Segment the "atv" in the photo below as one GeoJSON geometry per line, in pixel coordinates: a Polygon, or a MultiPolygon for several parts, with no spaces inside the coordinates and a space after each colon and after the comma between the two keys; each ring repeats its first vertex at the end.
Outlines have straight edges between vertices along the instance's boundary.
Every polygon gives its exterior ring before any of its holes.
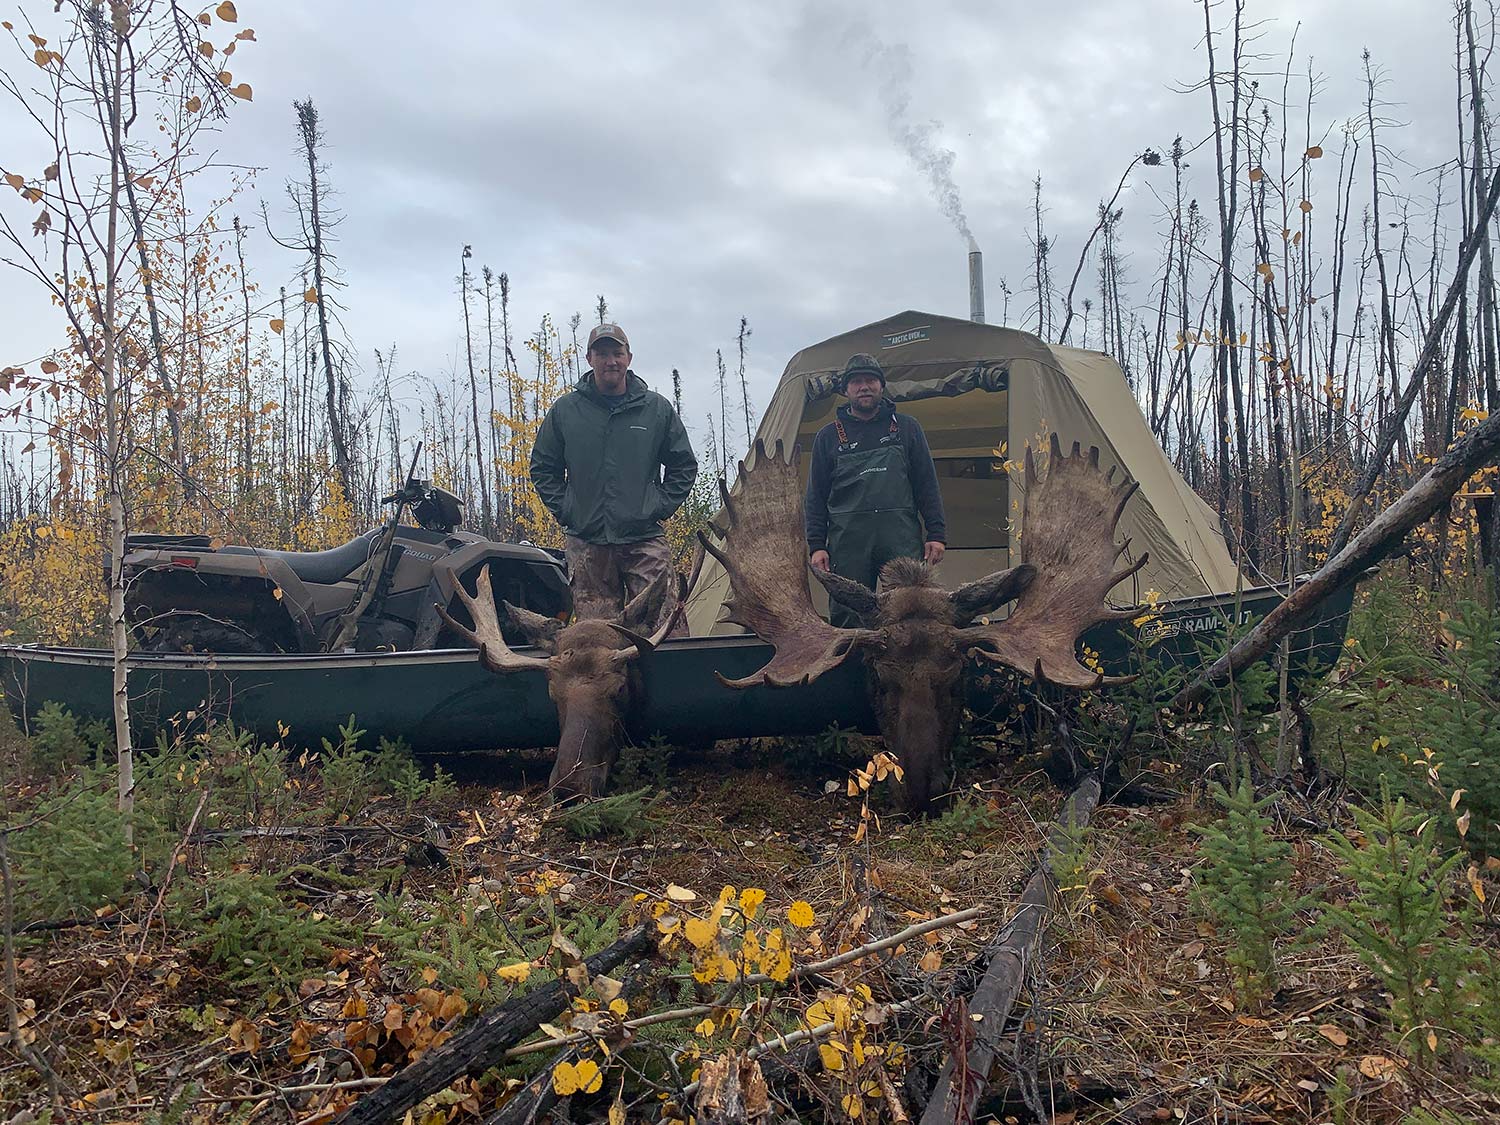
{"type": "MultiPolygon", "coordinates": [[[[137,534],[126,538],[124,564],[126,613],[137,647],[148,651],[206,653],[303,653],[406,650],[467,647],[438,614],[439,604],[459,623],[472,625],[456,587],[474,588],[487,565],[495,598],[565,622],[573,610],[563,553],[524,543],[495,542],[461,529],[463,503],[449,491],[409,474],[404,488],[381,501],[396,506],[388,522],[328,551],[296,552],[223,544],[205,535],[137,534]],[[408,505],[416,526],[400,521],[408,505]]],[[[506,631],[506,640],[521,644],[526,638],[506,631]]]]}

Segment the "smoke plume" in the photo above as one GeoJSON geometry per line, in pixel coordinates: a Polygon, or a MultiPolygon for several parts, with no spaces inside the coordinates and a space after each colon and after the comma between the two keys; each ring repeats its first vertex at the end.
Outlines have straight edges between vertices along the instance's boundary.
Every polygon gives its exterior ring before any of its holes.
{"type": "Polygon", "coordinates": [[[879,96],[890,135],[929,182],[931,193],[942,211],[968,243],[970,251],[979,250],[963,209],[960,192],[952,173],[956,153],[939,145],[936,137],[943,126],[936,120],[914,121],[911,110],[913,65],[910,50],[904,45],[887,45],[868,27],[847,14],[843,18],[829,13],[830,29],[840,49],[855,54],[865,70],[877,79],[879,96]]]}

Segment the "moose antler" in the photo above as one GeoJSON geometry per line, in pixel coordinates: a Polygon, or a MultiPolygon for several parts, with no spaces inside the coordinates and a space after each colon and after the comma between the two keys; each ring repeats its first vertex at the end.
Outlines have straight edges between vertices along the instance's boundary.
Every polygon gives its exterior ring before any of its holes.
{"type": "Polygon", "coordinates": [[[724,603],[725,619],[746,627],[774,646],[776,655],[756,673],[739,680],[718,679],[731,688],[746,688],[764,683],[779,687],[810,682],[843,662],[854,648],[880,638],[876,630],[835,628],[823,620],[813,606],[807,580],[808,556],[803,515],[803,488],[797,472],[801,449],[795,445],[788,459],[779,440],[769,455],[762,440],[756,439],[753,468],[740,463],[737,496],[732,497],[720,479],[720,490],[728,526],[723,551],[700,532],[703,547],[726,568],[733,593],[724,603]]]}
{"type": "Polygon", "coordinates": [[[516,654],[508,645],[504,639],[499,621],[490,578],[490,569],[487,563],[480,572],[475,596],[470,596],[460,580],[455,586],[456,592],[468,611],[475,625],[472,629],[455,620],[441,604],[436,605],[437,612],[447,624],[479,649],[481,661],[491,672],[502,673],[547,666],[547,658],[516,654]]]}
{"type": "Polygon", "coordinates": [[[1086,689],[1127,681],[1133,677],[1108,678],[1079,664],[1074,653],[1078,636],[1097,623],[1131,618],[1139,610],[1111,608],[1105,597],[1116,584],[1139,571],[1148,562],[1147,554],[1117,570],[1114,563],[1129,548],[1129,540],[1116,546],[1114,535],[1125,506],[1139,484],[1127,478],[1114,485],[1115,469],[1100,473],[1098,447],[1091,447],[1086,458],[1076,441],[1065,457],[1053,432],[1045,477],[1039,478],[1030,446],[1025,455],[1026,499],[1020,543],[1022,563],[1034,571],[1008,619],[963,630],[961,636],[972,645],[970,653],[1063,686],[1086,689]]]}

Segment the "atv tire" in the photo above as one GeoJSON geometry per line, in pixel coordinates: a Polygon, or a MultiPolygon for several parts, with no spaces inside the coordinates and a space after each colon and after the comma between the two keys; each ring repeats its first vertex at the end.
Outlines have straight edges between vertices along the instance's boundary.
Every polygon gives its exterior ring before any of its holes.
{"type": "Polygon", "coordinates": [[[236,655],[243,654],[268,654],[280,651],[276,646],[231,624],[194,614],[179,614],[158,629],[154,636],[143,646],[144,651],[159,653],[236,655]]]}

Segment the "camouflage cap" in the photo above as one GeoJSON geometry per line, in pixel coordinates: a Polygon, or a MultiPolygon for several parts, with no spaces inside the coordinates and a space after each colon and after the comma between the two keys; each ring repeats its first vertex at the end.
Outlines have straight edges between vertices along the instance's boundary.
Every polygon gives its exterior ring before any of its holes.
{"type": "Polygon", "coordinates": [[[607,339],[617,342],[629,352],[630,346],[628,338],[624,331],[615,323],[601,323],[593,328],[589,335],[586,351],[591,350],[599,340],[607,339]]]}
{"type": "Polygon", "coordinates": [[[884,371],[877,359],[868,353],[855,353],[846,363],[840,377],[840,388],[846,388],[850,379],[857,375],[869,375],[878,379],[884,387],[887,381],[884,371]]]}

